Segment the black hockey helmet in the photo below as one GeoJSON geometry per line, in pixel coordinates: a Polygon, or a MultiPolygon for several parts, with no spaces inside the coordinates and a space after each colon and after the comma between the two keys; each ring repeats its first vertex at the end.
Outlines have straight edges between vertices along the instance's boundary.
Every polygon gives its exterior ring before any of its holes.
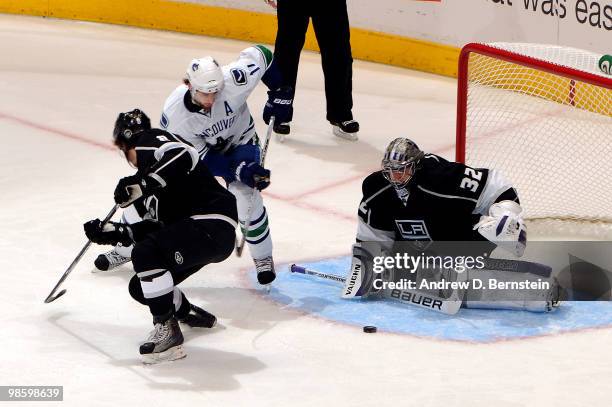
{"type": "Polygon", "coordinates": [[[425,154],[414,142],[406,138],[397,138],[388,145],[382,161],[382,171],[385,178],[396,187],[400,188],[406,186],[410,181],[418,168],[418,164],[425,154]]]}
{"type": "Polygon", "coordinates": [[[120,113],[116,120],[113,133],[113,138],[114,144],[123,149],[131,147],[135,142],[136,135],[143,131],[151,129],[151,122],[147,115],[139,109],[135,109],[124,113],[120,113]]]}

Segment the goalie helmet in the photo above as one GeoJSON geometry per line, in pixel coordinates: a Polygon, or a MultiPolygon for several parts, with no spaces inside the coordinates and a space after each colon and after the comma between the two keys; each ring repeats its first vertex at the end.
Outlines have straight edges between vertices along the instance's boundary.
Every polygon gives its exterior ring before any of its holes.
{"type": "Polygon", "coordinates": [[[224,76],[220,66],[215,59],[209,56],[201,58],[193,59],[188,66],[184,80],[186,84],[191,84],[192,98],[195,91],[198,91],[204,93],[211,93],[220,92],[224,86],[224,76]]]}
{"type": "Polygon", "coordinates": [[[134,142],[137,134],[143,131],[151,129],[151,122],[147,115],[139,109],[135,109],[124,113],[120,113],[116,120],[113,133],[113,138],[114,144],[121,148],[122,150],[126,147],[130,147],[134,142]]]}
{"type": "Polygon", "coordinates": [[[414,142],[406,138],[397,138],[388,145],[382,161],[382,171],[385,178],[397,188],[405,187],[409,183],[417,169],[420,161],[425,155],[414,142]]]}

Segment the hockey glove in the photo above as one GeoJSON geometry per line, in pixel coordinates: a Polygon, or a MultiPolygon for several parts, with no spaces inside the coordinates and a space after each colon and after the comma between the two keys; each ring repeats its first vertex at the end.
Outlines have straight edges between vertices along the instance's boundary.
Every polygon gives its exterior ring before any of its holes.
{"type": "Polygon", "coordinates": [[[260,165],[254,162],[248,163],[244,161],[239,163],[235,170],[236,180],[237,180],[252,188],[255,188],[261,191],[268,187],[270,184],[270,171],[264,168],[260,165]]]}
{"type": "Polygon", "coordinates": [[[355,243],[352,248],[352,256],[351,267],[348,278],[346,279],[342,293],[342,298],[366,297],[377,294],[380,289],[374,286],[374,280],[385,280],[382,271],[374,270],[373,262],[375,257],[382,257],[382,250],[379,244],[372,242],[362,242],[360,243],[355,243]]]}
{"type": "Polygon", "coordinates": [[[154,189],[161,186],[157,181],[150,177],[146,176],[136,175],[126,177],[119,180],[114,192],[114,201],[123,208],[127,207],[139,198],[148,196],[153,193],[154,189]]]}
{"type": "Polygon", "coordinates": [[[130,246],[133,242],[131,228],[126,224],[111,222],[107,222],[103,227],[100,219],[94,219],[84,224],[84,228],[86,236],[91,242],[104,245],[116,245],[118,242],[125,246],[130,246]]]}
{"type": "Polygon", "coordinates": [[[275,115],[275,122],[280,124],[291,121],[293,110],[292,104],[293,100],[293,90],[290,86],[286,86],[277,89],[268,91],[268,98],[263,111],[263,118],[265,123],[269,125],[270,118],[275,115]]]}

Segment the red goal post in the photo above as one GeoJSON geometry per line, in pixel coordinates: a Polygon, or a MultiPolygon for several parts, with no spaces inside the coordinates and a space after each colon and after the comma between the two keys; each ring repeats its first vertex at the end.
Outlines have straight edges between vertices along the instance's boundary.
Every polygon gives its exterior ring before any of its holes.
{"type": "Polygon", "coordinates": [[[500,169],[518,189],[528,219],[535,220],[547,219],[605,223],[612,225],[612,77],[601,72],[597,64],[601,54],[565,47],[550,45],[507,43],[478,44],[470,43],[463,47],[459,58],[457,112],[456,160],[474,166],[500,169]]]}

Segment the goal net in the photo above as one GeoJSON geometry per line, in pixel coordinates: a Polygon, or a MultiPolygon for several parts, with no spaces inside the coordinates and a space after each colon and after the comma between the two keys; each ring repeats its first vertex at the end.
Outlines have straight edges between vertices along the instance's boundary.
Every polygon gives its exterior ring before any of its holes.
{"type": "Polygon", "coordinates": [[[561,230],[566,233],[594,234],[599,238],[612,238],[612,78],[599,70],[598,63],[601,54],[561,46],[512,43],[492,43],[488,44],[467,44],[460,55],[459,73],[456,159],[472,166],[499,169],[517,188],[527,221],[533,226],[544,225],[547,231],[561,230]]]}

